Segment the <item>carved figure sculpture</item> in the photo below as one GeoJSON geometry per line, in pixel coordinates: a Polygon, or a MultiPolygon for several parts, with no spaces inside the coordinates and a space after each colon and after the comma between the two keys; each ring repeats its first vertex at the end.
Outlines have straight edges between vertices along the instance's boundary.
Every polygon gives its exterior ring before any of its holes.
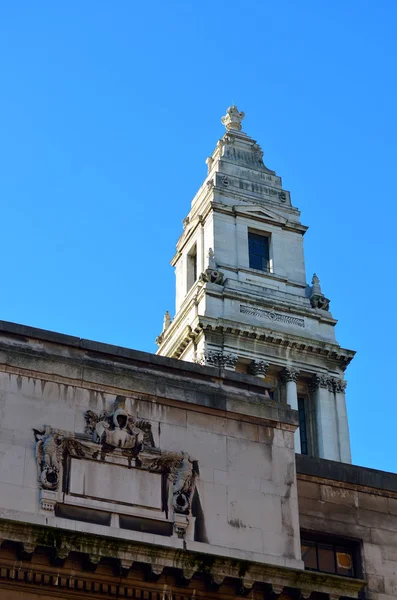
{"type": "Polygon", "coordinates": [[[94,412],[90,410],[85,413],[86,425],[86,431],[92,435],[94,441],[102,445],[102,449],[106,452],[116,448],[121,448],[130,451],[134,456],[138,455],[144,446],[153,447],[154,445],[150,422],[141,420],[136,421],[134,417],[127,412],[125,408],[125,398],[121,396],[117,396],[114,404],[113,411],[109,413],[105,411],[98,415],[94,412]]]}

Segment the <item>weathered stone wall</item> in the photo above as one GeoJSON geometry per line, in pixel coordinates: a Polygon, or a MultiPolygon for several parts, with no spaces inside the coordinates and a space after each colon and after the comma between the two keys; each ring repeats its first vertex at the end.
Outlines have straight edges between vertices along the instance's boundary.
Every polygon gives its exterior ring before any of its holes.
{"type": "Polygon", "coordinates": [[[299,511],[301,530],[330,534],[361,541],[361,554],[364,579],[368,581],[367,598],[379,600],[394,600],[397,596],[397,475],[329,461],[311,459],[302,456],[297,458],[299,511]]]}
{"type": "MultiPolygon", "coordinates": [[[[49,335],[26,329],[23,336],[4,331],[0,343],[0,398],[1,418],[0,441],[0,491],[2,518],[12,519],[152,543],[300,568],[299,527],[293,442],[296,414],[286,405],[264,401],[265,385],[256,378],[238,374],[227,374],[218,370],[61,336],[49,335]],[[46,426],[84,437],[86,411],[91,410],[98,416],[103,410],[110,412],[119,394],[127,398],[126,411],[133,416],[150,422],[155,446],[163,452],[186,452],[198,465],[196,513],[201,533],[187,540],[116,527],[113,517],[109,526],[64,518],[41,506],[33,429],[40,431],[46,426]]],[[[133,477],[133,472],[126,467],[114,467],[115,477],[109,475],[113,464],[101,470],[99,464],[89,472],[83,470],[78,458],[72,460],[72,470],[77,481],[57,499],[57,503],[78,502],[83,506],[119,514],[134,513],[134,506],[123,507],[128,501],[128,486],[117,478],[133,477]],[[104,473],[101,482],[92,481],[93,471],[104,473]],[[110,505],[100,505],[108,490],[110,505]],[[75,490],[87,499],[72,500],[75,490]]],[[[151,497],[151,505],[139,507],[138,515],[148,516],[148,511],[161,510],[154,490],[131,491],[131,498],[151,497]]]]}

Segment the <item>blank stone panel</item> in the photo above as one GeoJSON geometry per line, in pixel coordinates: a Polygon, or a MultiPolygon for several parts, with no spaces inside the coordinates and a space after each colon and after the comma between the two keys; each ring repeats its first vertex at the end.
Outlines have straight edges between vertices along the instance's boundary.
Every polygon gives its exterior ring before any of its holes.
{"type": "Polygon", "coordinates": [[[69,490],[70,494],[89,497],[105,501],[132,505],[161,510],[162,506],[161,492],[162,488],[162,475],[160,474],[134,468],[129,468],[114,464],[109,464],[79,459],[71,459],[69,490]]]}

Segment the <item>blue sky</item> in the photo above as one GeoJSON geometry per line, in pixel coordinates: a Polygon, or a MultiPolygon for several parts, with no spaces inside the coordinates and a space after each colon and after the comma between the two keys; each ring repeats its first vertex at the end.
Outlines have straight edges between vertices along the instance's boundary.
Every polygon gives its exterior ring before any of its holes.
{"type": "Polygon", "coordinates": [[[0,318],[21,323],[153,352],[165,309],[174,307],[174,273],[169,263],[192,198],[206,174],[205,160],[224,131],[219,119],[233,101],[247,114],[243,129],[263,146],[267,167],[277,170],[309,229],[305,241],[308,279],[316,270],[338,323],[336,336],[342,345],[359,351],[346,375],[354,463],[397,472],[395,430],[397,418],[395,285],[396,195],[393,178],[396,170],[397,123],[396,42],[397,5],[394,0],[349,0],[208,1],[134,2],[129,1],[71,0],[67,3],[15,1],[2,3],[0,15],[0,142],[2,217],[0,318]]]}

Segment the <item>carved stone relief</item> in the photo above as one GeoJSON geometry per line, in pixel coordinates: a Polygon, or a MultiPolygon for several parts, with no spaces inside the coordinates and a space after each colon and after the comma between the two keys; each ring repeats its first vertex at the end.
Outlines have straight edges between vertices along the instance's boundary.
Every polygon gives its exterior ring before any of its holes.
{"type": "Polygon", "coordinates": [[[110,461],[108,468],[113,468],[112,463],[120,465],[122,461],[129,467],[125,472],[127,477],[137,470],[163,474],[165,485],[165,511],[169,518],[173,518],[175,535],[184,537],[190,522],[194,521],[191,510],[199,464],[185,452],[166,452],[155,446],[150,422],[138,419],[129,413],[126,407],[126,398],[117,395],[111,411],[104,411],[98,414],[90,409],[85,414],[86,425],[85,434],[76,434],[46,426],[41,430],[34,430],[36,445],[35,449],[39,483],[41,490],[40,495],[41,507],[45,510],[54,510],[57,503],[62,501],[62,493],[67,491],[67,464],[78,459],[83,459],[77,463],[90,465],[92,460],[102,462],[110,461]]]}

